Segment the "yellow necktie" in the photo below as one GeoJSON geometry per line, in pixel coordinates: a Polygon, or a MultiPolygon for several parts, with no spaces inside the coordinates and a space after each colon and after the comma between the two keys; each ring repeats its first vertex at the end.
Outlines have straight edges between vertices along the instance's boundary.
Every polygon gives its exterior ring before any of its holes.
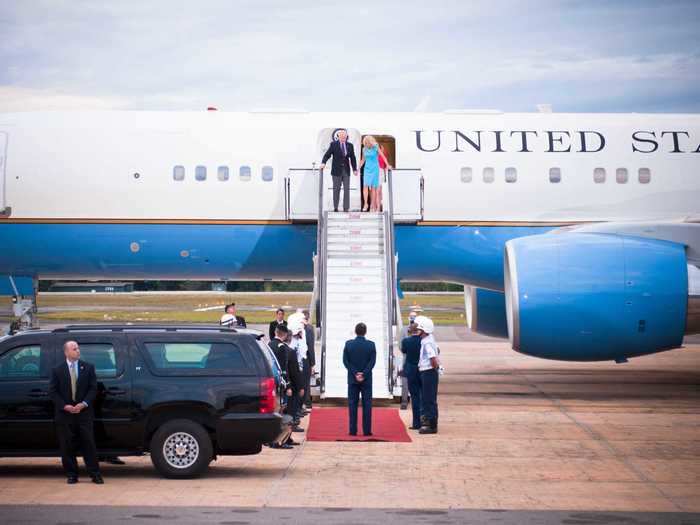
{"type": "Polygon", "coordinates": [[[71,363],[71,365],[69,368],[71,384],[72,398],[74,402],[76,399],[76,390],[77,380],[75,368],[75,363],[71,363]]]}

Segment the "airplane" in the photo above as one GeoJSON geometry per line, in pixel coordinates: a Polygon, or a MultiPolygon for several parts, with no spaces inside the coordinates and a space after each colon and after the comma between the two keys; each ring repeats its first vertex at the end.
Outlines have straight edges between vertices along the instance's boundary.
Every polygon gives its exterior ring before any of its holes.
{"type": "MultiPolygon", "coordinates": [[[[446,281],[464,284],[467,319],[472,331],[509,339],[515,351],[542,358],[576,361],[617,361],[680,347],[685,335],[700,332],[700,114],[621,114],[509,113],[487,110],[453,110],[440,113],[313,113],[302,111],[223,112],[212,109],[199,112],[105,111],[0,113],[0,273],[3,284],[30,312],[37,279],[311,280],[315,274],[314,256],[319,250],[319,205],[328,210],[328,168],[319,189],[321,157],[339,129],[346,129],[359,157],[362,136],[373,134],[384,148],[392,166],[392,228],[398,260],[397,281],[446,281]]],[[[352,176],[352,208],[359,209],[359,177],[352,176]]]]}

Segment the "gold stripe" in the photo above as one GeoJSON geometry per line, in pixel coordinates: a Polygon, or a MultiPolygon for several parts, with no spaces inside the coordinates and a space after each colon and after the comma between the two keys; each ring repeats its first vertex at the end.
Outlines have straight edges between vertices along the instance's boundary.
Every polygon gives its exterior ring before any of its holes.
{"type": "Polygon", "coordinates": [[[418,221],[416,225],[423,226],[568,226],[593,223],[598,221],[513,221],[418,221]]]}
{"type": "Polygon", "coordinates": [[[195,225],[287,225],[292,224],[292,221],[282,220],[240,220],[218,219],[109,219],[87,218],[59,218],[55,219],[43,218],[11,218],[9,219],[0,219],[0,223],[33,224],[172,224],[195,225]]]}
{"type": "MultiPolygon", "coordinates": [[[[290,225],[295,223],[290,220],[249,220],[227,219],[125,219],[121,218],[111,219],[89,218],[0,218],[0,223],[27,224],[165,224],[188,225],[290,225]]],[[[557,226],[566,226],[592,223],[600,221],[468,221],[418,221],[414,224],[421,226],[557,226]]],[[[316,221],[299,221],[305,223],[311,223],[316,221]]]]}

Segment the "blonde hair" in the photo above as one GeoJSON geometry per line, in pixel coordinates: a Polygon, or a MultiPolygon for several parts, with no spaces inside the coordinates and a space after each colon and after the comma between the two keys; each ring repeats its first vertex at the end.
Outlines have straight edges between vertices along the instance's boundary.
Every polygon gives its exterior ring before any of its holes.
{"type": "Polygon", "coordinates": [[[378,144],[376,140],[373,136],[369,135],[368,135],[363,138],[362,142],[364,146],[368,148],[374,146],[378,144]]]}

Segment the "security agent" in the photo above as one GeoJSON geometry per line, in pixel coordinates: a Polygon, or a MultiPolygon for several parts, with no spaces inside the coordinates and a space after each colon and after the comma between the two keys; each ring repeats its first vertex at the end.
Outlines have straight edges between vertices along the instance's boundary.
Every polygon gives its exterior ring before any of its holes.
{"type": "Polygon", "coordinates": [[[348,382],[349,435],[357,435],[357,414],[360,394],[362,396],[363,418],[363,435],[372,436],[371,420],[372,404],[372,371],[376,362],[376,348],[374,342],[365,339],[367,328],[364,323],[358,323],[355,328],[356,338],[346,342],[343,353],[343,362],[348,372],[347,378],[348,382]]]}
{"type": "Polygon", "coordinates": [[[419,434],[436,434],[438,429],[438,406],[437,401],[439,374],[439,351],[433,335],[434,327],[432,320],[424,316],[418,316],[415,320],[416,328],[421,339],[420,356],[418,366],[422,386],[421,426],[419,434]]]}
{"type": "Polygon", "coordinates": [[[68,341],[63,345],[65,361],[53,368],[49,388],[49,394],[54,404],[55,420],[64,471],[67,477],[67,484],[74,484],[78,482],[78,465],[76,455],[76,444],[80,445],[87,469],[93,482],[97,484],[104,484],[99,467],[94,436],[94,405],[97,393],[97,380],[94,366],[80,359],[80,349],[77,341],[68,341]]]}
{"type": "Polygon", "coordinates": [[[278,308],[276,311],[276,316],[275,320],[271,321],[269,324],[269,330],[268,334],[271,341],[275,338],[275,330],[278,326],[282,325],[286,327],[288,322],[284,319],[285,315],[285,312],[283,308],[278,308]]]}

